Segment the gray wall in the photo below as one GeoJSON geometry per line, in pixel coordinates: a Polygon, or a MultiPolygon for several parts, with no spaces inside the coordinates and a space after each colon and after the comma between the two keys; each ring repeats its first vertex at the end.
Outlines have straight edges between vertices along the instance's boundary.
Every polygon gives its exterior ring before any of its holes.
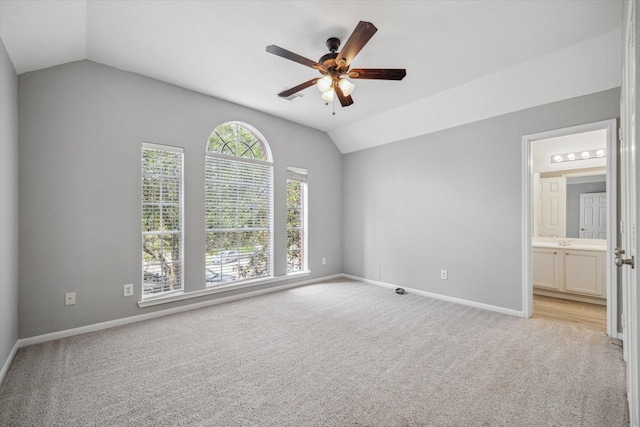
{"type": "Polygon", "coordinates": [[[0,38],[0,371],[5,364],[18,338],[18,78],[13,65],[6,51],[3,41],[0,38]]]}
{"type": "Polygon", "coordinates": [[[580,228],[580,194],[606,192],[606,182],[593,182],[591,183],[573,184],[567,183],[566,200],[566,237],[571,238],[579,238],[580,228]]]}
{"type": "Polygon", "coordinates": [[[20,239],[19,336],[23,338],[226,296],[243,290],[141,309],[136,304],[141,297],[140,152],[142,141],[185,147],[185,290],[190,291],[204,289],[204,157],[206,141],[214,128],[223,122],[237,120],[251,124],[263,134],[271,147],[274,159],[275,275],[284,275],[286,271],[286,168],[291,165],[308,169],[310,241],[309,256],[311,275],[298,281],[342,273],[341,230],[341,154],[325,133],[155,80],[88,61],[80,61],[19,76],[20,152],[20,239]],[[76,306],[63,306],[64,292],[77,292],[76,306]],[[124,283],[134,283],[135,298],[123,298],[124,283]],[[328,265],[321,265],[321,257],[327,257],[328,265]]]}
{"type": "Polygon", "coordinates": [[[411,139],[345,155],[343,161],[343,244],[345,273],[365,278],[521,311],[522,271],[521,203],[522,136],[539,132],[619,117],[619,88],[608,91],[533,108],[411,139]],[[449,280],[441,280],[439,272],[448,269],[449,280]]]}

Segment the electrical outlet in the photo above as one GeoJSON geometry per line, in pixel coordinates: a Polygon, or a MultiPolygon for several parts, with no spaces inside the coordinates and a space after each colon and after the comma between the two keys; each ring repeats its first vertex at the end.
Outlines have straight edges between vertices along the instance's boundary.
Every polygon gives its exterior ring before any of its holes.
{"type": "Polygon", "coordinates": [[[324,257],[322,259],[322,265],[326,265],[327,263],[327,259],[328,258],[324,257]]]}
{"type": "Polygon", "coordinates": [[[65,304],[66,306],[71,305],[75,305],[76,303],[76,294],[75,292],[71,292],[69,293],[65,293],[65,304]]]}
{"type": "Polygon", "coordinates": [[[133,296],[133,284],[125,284],[124,287],[124,296],[133,296]]]}
{"type": "Polygon", "coordinates": [[[444,280],[448,280],[448,271],[446,270],[441,270],[441,279],[444,280]]]}

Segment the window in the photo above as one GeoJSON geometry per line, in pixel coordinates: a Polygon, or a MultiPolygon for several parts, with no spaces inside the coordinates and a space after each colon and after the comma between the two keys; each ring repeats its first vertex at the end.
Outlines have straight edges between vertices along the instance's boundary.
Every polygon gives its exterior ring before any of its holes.
{"type": "Polygon", "coordinates": [[[183,149],[174,147],[143,143],[142,150],[142,236],[143,298],[179,292],[183,291],[183,149]]]}
{"type": "Polygon", "coordinates": [[[307,254],[306,221],[307,177],[306,170],[295,168],[288,168],[287,173],[287,274],[307,270],[307,254]]]}
{"type": "Polygon", "coordinates": [[[212,286],[261,277],[270,277],[272,273],[272,195],[273,169],[269,148],[258,132],[241,123],[231,122],[219,126],[214,130],[209,139],[206,152],[205,193],[205,231],[206,235],[205,274],[207,285],[212,286]]]}

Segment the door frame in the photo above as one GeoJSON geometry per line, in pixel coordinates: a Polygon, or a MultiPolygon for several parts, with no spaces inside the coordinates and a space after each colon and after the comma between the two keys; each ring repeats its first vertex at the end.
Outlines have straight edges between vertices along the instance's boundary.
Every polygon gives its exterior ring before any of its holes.
{"type": "MultiPolygon", "coordinates": [[[[638,194],[638,166],[640,159],[637,140],[639,127],[636,115],[638,111],[639,99],[637,94],[638,86],[637,56],[640,51],[637,45],[636,29],[640,18],[635,1],[625,0],[623,13],[622,42],[623,51],[621,89],[621,184],[625,197],[622,201],[621,218],[625,221],[621,245],[627,252],[623,257],[638,256],[637,243],[640,239],[640,231],[637,225],[640,219],[640,198],[638,194]]],[[[626,322],[624,329],[624,358],[627,364],[627,394],[631,427],[640,427],[640,292],[638,288],[640,283],[640,268],[631,269],[626,265],[622,266],[623,311],[626,322]]]]}
{"type": "Polygon", "coordinates": [[[606,146],[607,152],[606,173],[607,217],[606,284],[607,312],[607,334],[611,337],[620,338],[618,331],[618,318],[617,271],[613,261],[613,251],[617,242],[617,119],[610,119],[602,121],[526,135],[522,137],[522,301],[522,314],[524,318],[532,318],[533,306],[532,249],[532,234],[533,230],[532,217],[533,199],[532,201],[533,165],[532,145],[535,141],[600,130],[606,130],[606,146]]]}

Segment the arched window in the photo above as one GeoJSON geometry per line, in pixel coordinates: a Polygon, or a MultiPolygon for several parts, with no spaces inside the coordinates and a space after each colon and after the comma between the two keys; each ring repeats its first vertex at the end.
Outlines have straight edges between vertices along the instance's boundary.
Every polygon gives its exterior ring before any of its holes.
{"type": "Polygon", "coordinates": [[[273,169],[269,146],[259,132],[246,124],[237,122],[228,122],[217,127],[212,133],[207,143],[205,185],[206,280],[208,286],[215,286],[241,280],[272,276],[272,256],[273,212],[272,205],[273,169]]]}

